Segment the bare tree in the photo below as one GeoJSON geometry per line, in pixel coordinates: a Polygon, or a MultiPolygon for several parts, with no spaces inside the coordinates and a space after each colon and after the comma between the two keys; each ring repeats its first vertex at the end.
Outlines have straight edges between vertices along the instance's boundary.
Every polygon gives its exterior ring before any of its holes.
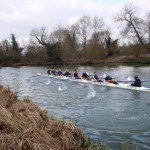
{"type": "Polygon", "coordinates": [[[95,46],[96,49],[96,45],[99,43],[102,43],[104,30],[104,23],[103,19],[101,19],[95,16],[92,21],[92,27],[93,31],[92,36],[93,42],[95,46]]]}
{"type": "Polygon", "coordinates": [[[65,36],[66,28],[65,27],[61,27],[60,25],[57,27],[50,33],[49,38],[52,43],[60,43],[61,44],[65,36]]]}
{"type": "Polygon", "coordinates": [[[76,24],[72,24],[74,25],[71,25],[70,29],[69,29],[72,41],[73,50],[74,54],[78,49],[76,48],[78,48],[78,44],[79,42],[77,37],[78,31],[76,24]]]}
{"type": "Polygon", "coordinates": [[[144,24],[144,20],[139,17],[138,9],[135,7],[129,4],[128,5],[124,5],[124,6],[120,12],[115,15],[114,20],[114,21],[119,22],[121,22],[122,26],[124,22],[124,26],[122,34],[127,35],[133,38],[137,38],[140,44],[144,47],[150,51],[150,47],[145,43],[145,33],[144,24]]]}
{"type": "Polygon", "coordinates": [[[46,46],[46,45],[48,42],[48,33],[46,32],[48,32],[46,28],[42,27],[41,29],[33,29],[30,33],[30,35],[33,41],[38,42],[39,45],[46,46]]]}
{"type": "Polygon", "coordinates": [[[31,38],[32,38],[34,42],[36,40],[38,42],[39,46],[40,46],[44,47],[47,52],[48,58],[49,56],[49,61],[57,60],[59,61],[61,60],[59,52],[60,48],[60,44],[58,42],[52,43],[51,43],[49,39],[48,32],[45,28],[40,28],[42,29],[34,29],[32,30],[30,36],[31,34],[31,38]]]}
{"type": "Polygon", "coordinates": [[[150,48],[150,13],[148,13],[146,17],[145,26],[147,38],[147,42],[150,48]]]}
{"type": "Polygon", "coordinates": [[[103,48],[104,35],[105,31],[104,33],[104,22],[102,18],[98,18],[96,15],[92,20],[92,27],[91,25],[92,29],[92,32],[89,45],[90,45],[90,49],[91,53],[90,58],[92,55],[92,59],[99,57],[97,54],[99,53],[102,48],[103,50],[102,46],[103,48]]]}
{"type": "Polygon", "coordinates": [[[91,21],[90,17],[86,16],[84,16],[77,22],[78,34],[78,38],[80,39],[79,43],[80,42],[82,46],[82,50],[85,52],[85,59],[86,57],[86,53],[87,45],[87,41],[90,36],[91,30],[91,21]]]}
{"type": "Polygon", "coordinates": [[[0,46],[1,44],[1,49],[5,54],[5,52],[8,53],[11,49],[11,44],[7,41],[9,40],[3,40],[2,42],[1,40],[0,46]]]}
{"type": "Polygon", "coordinates": [[[63,40],[61,44],[62,48],[63,55],[64,59],[67,59],[73,61],[71,60],[76,60],[76,62],[78,58],[79,59],[77,47],[78,47],[77,36],[77,29],[75,25],[71,25],[73,26],[69,27],[70,26],[66,27],[66,31],[65,29],[63,40]]]}

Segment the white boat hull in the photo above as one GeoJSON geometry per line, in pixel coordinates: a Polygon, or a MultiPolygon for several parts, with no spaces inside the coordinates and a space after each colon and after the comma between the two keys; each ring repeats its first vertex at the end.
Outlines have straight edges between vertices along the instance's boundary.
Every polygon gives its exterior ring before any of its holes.
{"type": "Polygon", "coordinates": [[[71,79],[70,77],[62,76],[48,75],[50,77],[63,80],[68,80],[76,82],[85,83],[90,83],[96,85],[103,86],[112,87],[126,89],[140,91],[150,92],[150,88],[144,87],[143,86],[141,87],[130,86],[130,84],[122,83],[115,84],[111,83],[103,82],[95,82],[90,80],[78,79],[71,79]]]}
{"type": "Polygon", "coordinates": [[[144,87],[140,87],[130,86],[129,84],[121,83],[116,84],[110,83],[101,82],[103,83],[94,82],[96,83],[93,82],[92,84],[94,84],[104,86],[113,87],[127,89],[133,90],[142,91],[150,92],[150,88],[144,87]]]}

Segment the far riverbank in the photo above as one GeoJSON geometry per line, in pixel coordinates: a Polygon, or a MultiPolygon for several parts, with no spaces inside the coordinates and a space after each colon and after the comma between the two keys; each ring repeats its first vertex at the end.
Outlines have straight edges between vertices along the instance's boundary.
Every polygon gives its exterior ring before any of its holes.
{"type": "Polygon", "coordinates": [[[129,63],[138,64],[150,64],[150,54],[144,54],[142,55],[137,56],[133,55],[127,56],[128,55],[121,56],[115,55],[110,57],[104,58],[100,58],[99,60],[95,60],[89,59],[85,61],[81,60],[75,60],[71,59],[71,61],[68,57],[68,60],[64,61],[55,61],[47,62],[47,63],[43,61],[44,62],[24,62],[12,63],[11,61],[3,62],[0,64],[0,66],[36,66],[57,65],[84,65],[101,64],[108,64],[112,63],[125,64],[129,63]]]}

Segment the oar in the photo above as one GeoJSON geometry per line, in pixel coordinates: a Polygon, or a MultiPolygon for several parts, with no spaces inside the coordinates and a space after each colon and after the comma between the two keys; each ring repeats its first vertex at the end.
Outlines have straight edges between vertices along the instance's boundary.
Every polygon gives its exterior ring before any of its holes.
{"type": "MultiPolygon", "coordinates": [[[[115,80],[118,82],[134,82],[134,80],[126,81],[128,80],[115,80]]],[[[141,82],[150,82],[150,80],[141,80],[141,82]]]]}
{"type": "MultiPolygon", "coordinates": [[[[128,77],[124,77],[126,78],[124,79],[117,80],[117,82],[134,82],[135,81],[133,77],[127,76],[128,77]]],[[[141,82],[150,82],[150,80],[141,80],[141,82]]]]}

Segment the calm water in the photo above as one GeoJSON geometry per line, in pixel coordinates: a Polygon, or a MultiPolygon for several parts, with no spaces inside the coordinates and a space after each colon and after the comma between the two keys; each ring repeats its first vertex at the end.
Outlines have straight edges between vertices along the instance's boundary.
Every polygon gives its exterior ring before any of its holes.
{"type": "MultiPolygon", "coordinates": [[[[18,96],[20,98],[29,97],[43,109],[47,109],[49,112],[49,116],[53,115],[57,118],[75,123],[78,127],[82,129],[85,135],[89,135],[92,139],[100,141],[109,145],[113,147],[117,143],[130,141],[134,144],[138,144],[144,149],[150,149],[150,93],[108,87],[104,87],[96,85],[86,84],[60,80],[51,78],[44,76],[45,71],[47,67],[20,67],[16,68],[10,67],[3,67],[0,71],[0,84],[5,86],[9,86],[18,96]]],[[[109,74],[114,77],[122,79],[127,76],[134,76],[136,73],[142,80],[149,80],[150,76],[150,66],[94,66],[90,67],[80,66],[75,66],[78,70],[79,73],[82,73],[85,69],[90,75],[96,70],[100,73],[104,73],[109,74]]],[[[64,66],[60,68],[64,71],[67,67],[73,73],[74,66],[64,66]]],[[[150,87],[150,81],[148,82],[143,82],[143,86],[150,87]]],[[[56,70],[61,67],[55,67],[56,70]]]]}

